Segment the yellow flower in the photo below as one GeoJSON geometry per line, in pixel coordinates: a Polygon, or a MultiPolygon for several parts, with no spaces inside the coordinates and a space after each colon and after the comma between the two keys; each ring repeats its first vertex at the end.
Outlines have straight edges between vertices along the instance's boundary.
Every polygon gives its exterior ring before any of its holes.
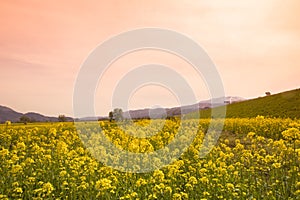
{"type": "Polygon", "coordinates": [[[13,190],[15,193],[23,193],[23,192],[22,188],[18,187],[13,190]]]}
{"type": "Polygon", "coordinates": [[[281,163],[273,163],[272,165],[275,169],[276,167],[276,169],[281,167],[281,163]]]}
{"type": "Polygon", "coordinates": [[[175,193],[172,198],[174,200],[182,200],[181,194],[177,193],[175,193]]]}
{"type": "Polygon", "coordinates": [[[189,183],[193,185],[197,184],[198,182],[196,177],[192,176],[189,178],[189,183]]]}
{"type": "Polygon", "coordinates": [[[7,156],[9,154],[9,150],[4,148],[5,149],[0,150],[0,155],[3,157],[7,156]]]}
{"type": "Polygon", "coordinates": [[[147,181],[145,179],[141,178],[139,178],[136,182],[137,187],[139,187],[147,184],[147,181]]]}
{"type": "Polygon", "coordinates": [[[60,172],[59,176],[61,177],[65,177],[67,175],[67,171],[64,170],[60,172]]]}
{"type": "Polygon", "coordinates": [[[30,157],[26,158],[27,159],[23,162],[27,165],[29,165],[36,162],[31,158],[30,157]]]}
{"type": "Polygon", "coordinates": [[[231,183],[227,183],[226,186],[228,190],[233,190],[235,188],[233,184],[231,183]]]}
{"type": "Polygon", "coordinates": [[[19,185],[19,183],[17,182],[13,182],[12,185],[14,187],[18,187],[19,185]]]}
{"type": "Polygon", "coordinates": [[[63,181],[62,185],[64,186],[68,186],[68,182],[67,181],[63,181]]]}
{"type": "Polygon", "coordinates": [[[153,190],[157,193],[162,193],[163,190],[165,186],[163,183],[162,183],[155,185],[153,190]]]}
{"type": "Polygon", "coordinates": [[[198,171],[202,174],[204,174],[208,171],[207,170],[206,168],[202,168],[198,171]]]}
{"type": "Polygon", "coordinates": [[[202,177],[199,179],[202,183],[206,183],[206,185],[209,181],[210,180],[206,177],[202,177]]]}
{"type": "Polygon", "coordinates": [[[101,179],[97,181],[96,182],[96,186],[95,184],[96,189],[102,191],[107,190],[111,188],[112,188],[112,184],[111,186],[112,181],[106,178],[102,178],[104,179],[101,179]]]}
{"type": "Polygon", "coordinates": [[[157,198],[156,194],[150,194],[148,197],[148,199],[157,199],[157,198]]]}
{"type": "Polygon", "coordinates": [[[209,196],[211,194],[209,192],[205,191],[201,194],[203,194],[203,196],[209,196]]]}
{"type": "Polygon", "coordinates": [[[160,182],[162,182],[164,179],[164,174],[161,170],[157,170],[155,171],[154,171],[153,175],[154,179],[160,182]]]}
{"type": "Polygon", "coordinates": [[[4,195],[0,194],[0,199],[3,200],[9,200],[7,197],[7,195],[4,195]]]}
{"type": "Polygon", "coordinates": [[[15,174],[20,173],[24,170],[23,169],[22,166],[17,164],[18,165],[13,165],[12,170],[11,168],[11,173],[15,174]]]}
{"type": "Polygon", "coordinates": [[[168,186],[164,188],[164,192],[170,194],[172,193],[172,188],[168,186]]]}
{"type": "Polygon", "coordinates": [[[19,160],[19,157],[15,154],[13,154],[11,158],[12,163],[14,163],[19,160]]]}
{"type": "Polygon", "coordinates": [[[300,182],[299,180],[296,184],[296,188],[299,188],[300,190],[300,182]]]}
{"type": "Polygon", "coordinates": [[[24,142],[18,142],[17,145],[17,149],[21,151],[24,151],[26,148],[26,144],[25,146],[24,142]]]}
{"type": "Polygon", "coordinates": [[[29,176],[28,181],[31,183],[35,182],[36,178],[34,177],[30,177],[29,176]]]}
{"type": "Polygon", "coordinates": [[[181,194],[181,198],[184,199],[188,199],[188,194],[183,192],[179,193],[181,194]]]}
{"type": "Polygon", "coordinates": [[[43,189],[42,187],[44,193],[45,191],[46,193],[49,194],[54,190],[54,188],[51,183],[48,182],[43,184],[43,189]]]}
{"type": "Polygon", "coordinates": [[[229,144],[229,140],[227,139],[225,139],[224,142],[227,146],[229,144]]]}
{"type": "Polygon", "coordinates": [[[230,171],[233,171],[235,169],[233,165],[230,165],[226,168],[230,171]]]}
{"type": "Polygon", "coordinates": [[[193,186],[189,183],[187,183],[186,185],[185,183],[185,188],[188,190],[192,190],[193,186]]]}
{"type": "Polygon", "coordinates": [[[56,128],[50,128],[49,133],[50,136],[56,137],[56,135],[57,131],[56,128]]]}
{"type": "Polygon", "coordinates": [[[253,138],[255,135],[255,133],[253,132],[249,132],[247,135],[248,138],[253,138]]]}
{"type": "Polygon", "coordinates": [[[287,140],[293,140],[300,139],[300,131],[296,128],[290,128],[287,130],[282,132],[283,138],[287,140]]]}
{"type": "Polygon", "coordinates": [[[244,149],[244,145],[243,145],[239,143],[237,143],[234,149],[234,150],[238,151],[242,151],[244,149]]]}

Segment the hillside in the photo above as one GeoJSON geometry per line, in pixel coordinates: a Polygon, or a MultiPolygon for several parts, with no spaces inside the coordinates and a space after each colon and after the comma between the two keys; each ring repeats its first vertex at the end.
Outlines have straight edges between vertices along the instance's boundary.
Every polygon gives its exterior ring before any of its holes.
{"type": "MultiPolygon", "coordinates": [[[[296,118],[300,119],[300,89],[293,90],[273,95],[248,100],[238,97],[226,97],[224,101],[217,105],[212,105],[211,100],[201,101],[196,104],[179,107],[169,108],[165,108],[143,109],[127,111],[123,113],[125,118],[129,118],[130,117],[134,119],[145,118],[160,118],[164,115],[169,116],[177,116],[181,114],[186,114],[190,118],[196,117],[195,111],[200,112],[201,118],[211,118],[211,108],[215,106],[220,106],[213,108],[217,111],[212,118],[219,118],[218,110],[224,107],[219,105],[225,104],[227,110],[226,115],[227,118],[246,118],[255,117],[259,115],[270,117],[291,118],[296,118]],[[230,102],[232,104],[226,104],[230,102]]],[[[42,115],[38,113],[24,113],[17,112],[10,108],[4,106],[0,106],[0,124],[8,120],[14,122],[20,122],[20,117],[24,115],[28,117],[33,121],[44,122],[54,122],[59,120],[55,117],[50,117],[42,115]]],[[[101,117],[95,117],[89,118],[77,119],[83,121],[96,120],[101,117]]],[[[67,116],[67,121],[72,121],[73,119],[67,116]]],[[[101,118],[105,119],[108,117],[103,117],[101,118]]]]}
{"type": "Polygon", "coordinates": [[[3,106],[0,105],[0,123],[2,123],[8,120],[15,122],[15,121],[19,121],[19,118],[24,114],[14,111],[13,109],[3,106]]]}
{"type": "MultiPolygon", "coordinates": [[[[24,116],[28,117],[31,121],[38,122],[57,122],[59,118],[55,117],[51,117],[42,115],[38,113],[30,112],[24,114],[19,112],[17,112],[10,108],[3,106],[0,105],[0,123],[2,123],[9,120],[9,121],[14,122],[19,122],[21,117],[24,116]]],[[[67,117],[66,120],[68,121],[72,121],[73,119],[69,117],[67,117]]]]}
{"type": "Polygon", "coordinates": [[[232,103],[244,101],[246,99],[239,97],[227,96],[229,97],[215,99],[218,103],[212,104],[211,99],[201,101],[195,104],[182,106],[181,107],[165,108],[149,108],[134,110],[130,110],[123,113],[123,117],[126,118],[138,119],[143,118],[163,118],[163,116],[169,116],[167,117],[177,116],[181,114],[185,114],[200,110],[228,104],[230,102],[232,103]]]}
{"type": "MultiPolygon", "coordinates": [[[[226,108],[227,109],[226,114],[226,118],[246,118],[255,117],[258,115],[269,117],[284,118],[295,118],[300,119],[300,89],[295,89],[297,90],[293,90],[276,94],[269,96],[261,97],[254,99],[227,105],[226,108]]],[[[200,113],[201,118],[211,118],[211,109],[207,109],[205,110],[201,110],[200,113]]],[[[222,107],[215,107],[216,113],[212,118],[219,118],[218,111],[222,107]]],[[[190,117],[196,116],[196,114],[190,113],[189,116],[190,117]]]]}

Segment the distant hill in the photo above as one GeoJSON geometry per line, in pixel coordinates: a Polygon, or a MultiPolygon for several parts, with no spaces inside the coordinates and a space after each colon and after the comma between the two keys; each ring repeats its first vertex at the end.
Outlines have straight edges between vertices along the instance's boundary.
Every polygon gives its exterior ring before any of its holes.
{"type": "MultiPolygon", "coordinates": [[[[59,118],[55,117],[51,117],[42,115],[38,113],[30,112],[24,114],[19,112],[17,112],[10,108],[4,106],[0,106],[0,123],[2,123],[9,120],[9,121],[14,122],[19,122],[21,117],[24,116],[28,117],[31,121],[40,122],[57,122],[59,118]]],[[[67,117],[67,121],[72,121],[73,119],[69,117],[67,117]]]]}
{"type": "MultiPolygon", "coordinates": [[[[198,116],[194,112],[200,112],[200,118],[211,118],[211,108],[215,108],[215,112],[213,118],[219,118],[218,110],[223,109],[223,106],[226,106],[226,117],[231,118],[240,118],[255,117],[259,115],[270,117],[292,118],[296,118],[300,119],[300,89],[293,90],[272,95],[249,100],[239,97],[232,97],[232,96],[223,98],[215,99],[219,103],[212,104],[210,100],[201,101],[196,104],[171,108],[150,108],[127,111],[123,113],[124,118],[140,119],[141,118],[161,118],[166,116],[169,117],[185,114],[192,118],[198,116]]],[[[23,114],[24,113],[17,112],[10,108],[4,106],[0,106],[0,124],[8,120],[14,122],[20,122],[20,117],[24,115],[28,117],[33,121],[42,122],[57,122],[59,118],[46,116],[36,113],[31,112],[23,114]]],[[[109,119],[106,115],[105,117],[88,117],[75,120],[77,121],[93,121],[99,119],[109,119]]],[[[73,121],[73,118],[67,116],[67,121],[73,121]]]]}
{"type": "MultiPolygon", "coordinates": [[[[226,118],[246,118],[255,117],[259,115],[263,116],[281,118],[295,118],[300,119],[300,89],[293,90],[272,95],[249,100],[232,104],[226,106],[227,111],[226,112],[226,118]]],[[[211,118],[211,109],[206,110],[200,110],[200,118],[211,118]]],[[[219,118],[218,110],[222,107],[216,107],[215,110],[216,114],[214,114],[213,118],[219,118]]],[[[189,116],[193,118],[193,113],[190,113],[189,116]]]]}
{"type": "Polygon", "coordinates": [[[236,97],[230,96],[229,97],[214,99],[214,102],[218,102],[213,104],[212,103],[211,99],[207,100],[201,101],[200,102],[195,104],[178,107],[168,108],[150,108],[134,110],[127,111],[123,113],[123,117],[126,118],[138,119],[143,118],[150,118],[152,119],[157,118],[161,118],[165,116],[169,117],[176,116],[183,114],[191,113],[192,112],[211,108],[238,102],[245,101],[245,99],[240,97],[236,97]]]}
{"type": "Polygon", "coordinates": [[[19,121],[19,118],[24,114],[15,111],[10,108],[4,106],[0,106],[0,123],[2,123],[8,120],[12,121],[13,122],[19,121]]]}

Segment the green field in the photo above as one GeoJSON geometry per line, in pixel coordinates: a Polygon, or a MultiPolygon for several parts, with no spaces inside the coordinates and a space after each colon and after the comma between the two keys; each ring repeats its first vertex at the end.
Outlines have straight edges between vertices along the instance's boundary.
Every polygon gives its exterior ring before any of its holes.
{"type": "MultiPolygon", "coordinates": [[[[226,106],[227,111],[226,112],[226,117],[231,118],[251,118],[255,117],[259,115],[268,117],[300,119],[300,89],[295,89],[297,90],[293,90],[269,96],[262,97],[237,103],[234,103],[226,106]]],[[[211,109],[206,110],[201,110],[200,113],[201,118],[211,118],[211,109]]],[[[214,119],[220,116],[219,112],[223,110],[222,106],[213,109],[215,109],[214,119]]],[[[190,113],[189,116],[197,118],[198,115],[190,113]]]]}
{"type": "MultiPolygon", "coordinates": [[[[218,119],[211,120],[205,119],[200,121],[191,119],[183,120],[141,120],[132,125],[103,122],[99,123],[105,135],[117,148],[136,153],[149,153],[161,149],[175,138],[180,127],[184,127],[183,131],[188,137],[181,136],[179,142],[175,143],[176,148],[181,149],[186,141],[192,138],[192,143],[178,159],[160,169],[145,173],[136,173],[122,172],[104,165],[100,160],[106,159],[116,164],[125,162],[122,155],[112,158],[108,148],[101,143],[102,139],[95,124],[81,123],[75,127],[72,123],[53,123],[18,125],[0,125],[0,199],[198,199],[300,199],[300,121],[295,119],[278,119],[257,117],[249,119],[226,119],[223,132],[217,143],[206,157],[199,157],[202,141],[211,122],[211,128],[219,123],[218,119]],[[148,137],[141,139],[128,135],[131,131],[148,137]],[[100,159],[96,159],[91,155],[99,155],[100,159]],[[151,131],[158,131],[153,136],[151,131]]],[[[166,156],[152,161],[158,166],[169,158],[166,156]]],[[[134,169],[144,167],[142,162],[139,166],[130,165],[133,160],[127,160],[128,166],[134,169]]]]}

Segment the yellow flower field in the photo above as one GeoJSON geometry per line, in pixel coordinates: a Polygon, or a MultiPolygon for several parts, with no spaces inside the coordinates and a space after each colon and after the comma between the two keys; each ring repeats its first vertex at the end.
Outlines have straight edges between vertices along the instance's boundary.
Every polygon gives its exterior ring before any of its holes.
{"type": "MultiPolygon", "coordinates": [[[[168,120],[140,120],[131,125],[124,122],[119,124],[106,121],[96,122],[92,125],[83,122],[76,126],[72,123],[14,124],[6,124],[0,125],[0,199],[165,199],[296,199],[300,199],[300,120],[264,118],[260,116],[252,119],[226,119],[223,132],[217,143],[206,157],[199,157],[199,152],[204,137],[210,123],[218,123],[218,119],[210,120],[176,119],[168,120]],[[149,153],[157,151],[173,141],[180,129],[181,123],[186,125],[182,131],[187,134],[196,135],[188,149],[177,159],[160,169],[145,173],[133,173],[120,171],[105,165],[95,157],[99,156],[114,164],[125,162],[124,156],[120,155],[112,158],[108,148],[101,143],[101,137],[94,125],[100,126],[107,139],[113,143],[116,148],[135,153],[149,153]]],[[[181,136],[179,142],[174,144],[179,151],[183,143],[191,138],[181,136]]],[[[169,158],[161,157],[152,161],[158,166],[169,158]]],[[[144,167],[142,161],[140,165],[129,166],[135,169],[144,167]]],[[[176,154],[176,149],[172,153],[176,154]]]]}

